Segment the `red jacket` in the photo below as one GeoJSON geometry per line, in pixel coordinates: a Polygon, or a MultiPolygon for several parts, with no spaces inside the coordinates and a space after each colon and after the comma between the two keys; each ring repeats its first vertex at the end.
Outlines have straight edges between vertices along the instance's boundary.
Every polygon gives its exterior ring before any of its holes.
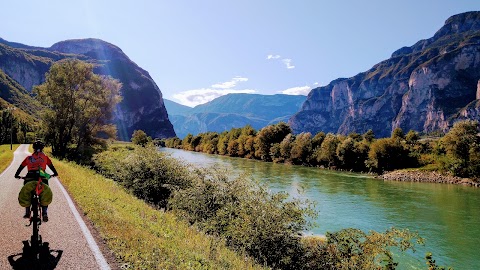
{"type": "Polygon", "coordinates": [[[48,156],[41,152],[36,152],[30,156],[26,157],[22,163],[21,164],[22,167],[27,167],[28,171],[35,171],[40,169],[45,170],[46,170],[46,166],[52,167],[52,162],[48,156]]]}

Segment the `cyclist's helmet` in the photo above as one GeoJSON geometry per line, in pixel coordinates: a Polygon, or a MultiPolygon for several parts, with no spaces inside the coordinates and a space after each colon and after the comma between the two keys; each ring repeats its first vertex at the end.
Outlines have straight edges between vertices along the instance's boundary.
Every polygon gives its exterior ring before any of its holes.
{"type": "Polygon", "coordinates": [[[45,146],[43,142],[39,140],[36,140],[33,144],[33,148],[35,152],[42,151],[44,147],[45,146]]]}

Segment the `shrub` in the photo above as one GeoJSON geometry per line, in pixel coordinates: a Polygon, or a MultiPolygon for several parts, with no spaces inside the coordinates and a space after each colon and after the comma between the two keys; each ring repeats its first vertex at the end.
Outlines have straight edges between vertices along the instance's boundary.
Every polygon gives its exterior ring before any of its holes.
{"type": "Polygon", "coordinates": [[[146,147],[137,147],[132,151],[122,147],[117,148],[95,155],[94,160],[95,166],[99,172],[108,177],[113,179],[132,191],[134,195],[146,201],[162,207],[166,207],[168,199],[173,191],[188,186],[192,181],[193,176],[186,166],[179,161],[168,157],[151,145],[146,147]]]}
{"type": "Polygon", "coordinates": [[[145,146],[149,141],[151,141],[151,138],[147,136],[147,134],[142,130],[135,130],[132,135],[131,142],[137,145],[145,146]]]}
{"type": "Polygon", "coordinates": [[[305,253],[304,261],[305,269],[394,269],[398,264],[393,259],[392,248],[394,247],[402,251],[410,250],[415,251],[415,244],[423,244],[423,240],[417,233],[413,233],[407,230],[400,230],[393,228],[389,229],[382,233],[373,231],[366,233],[357,229],[350,228],[331,233],[327,233],[326,238],[315,241],[302,241],[309,252],[305,253]]]}
{"type": "Polygon", "coordinates": [[[307,229],[308,223],[306,219],[307,215],[314,215],[310,207],[299,200],[288,200],[287,193],[270,193],[265,185],[261,185],[243,176],[234,179],[228,178],[229,172],[212,169],[199,171],[201,177],[191,186],[183,190],[177,190],[170,202],[174,210],[193,224],[211,234],[223,237],[232,248],[246,252],[260,263],[281,269],[290,268],[300,262],[299,258],[301,257],[300,232],[307,229]]]}

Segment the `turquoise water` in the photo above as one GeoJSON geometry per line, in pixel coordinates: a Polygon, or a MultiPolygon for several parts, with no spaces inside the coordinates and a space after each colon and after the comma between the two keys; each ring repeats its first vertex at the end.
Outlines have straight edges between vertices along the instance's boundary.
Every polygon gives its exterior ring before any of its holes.
{"type": "Polygon", "coordinates": [[[273,191],[286,191],[292,196],[307,198],[315,202],[319,217],[315,220],[316,224],[309,233],[319,234],[351,227],[367,231],[372,230],[383,231],[393,226],[397,228],[407,228],[412,231],[417,231],[426,241],[425,246],[418,246],[415,253],[410,252],[399,257],[400,265],[399,269],[426,269],[424,257],[427,251],[432,252],[438,264],[453,267],[457,269],[480,269],[480,189],[456,185],[383,181],[367,175],[338,172],[305,167],[271,163],[227,157],[164,148],[160,151],[171,153],[172,157],[182,159],[189,163],[199,166],[221,166],[229,168],[238,173],[246,172],[255,178],[268,184],[273,191]]]}

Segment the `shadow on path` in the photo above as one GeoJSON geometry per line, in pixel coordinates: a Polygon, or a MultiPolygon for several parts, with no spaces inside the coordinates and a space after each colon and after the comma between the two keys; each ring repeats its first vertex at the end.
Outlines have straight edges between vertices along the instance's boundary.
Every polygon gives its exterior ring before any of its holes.
{"type": "Polygon", "coordinates": [[[22,270],[39,269],[46,270],[55,269],[63,253],[63,250],[50,250],[48,242],[44,242],[38,249],[36,249],[30,246],[29,241],[23,241],[23,252],[21,253],[8,256],[8,260],[13,269],[18,270],[22,270]]]}

